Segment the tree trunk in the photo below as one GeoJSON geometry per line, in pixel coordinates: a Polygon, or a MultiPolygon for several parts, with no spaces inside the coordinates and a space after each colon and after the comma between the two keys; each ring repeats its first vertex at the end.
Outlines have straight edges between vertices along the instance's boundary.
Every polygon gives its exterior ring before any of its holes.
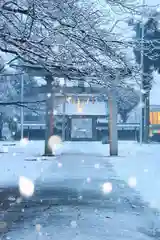
{"type": "Polygon", "coordinates": [[[2,140],[2,134],[3,124],[0,123],[0,140],[2,140]]]}
{"type": "Polygon", "coordinates": [[[54,99],[52,87],[52,82],[53,80],[51,75],[50,77],[46,77],[47,85],[46,102],[46,122],[45,139],[45,151],[44,155],[47,156],[51,156],[53,155],[52,150],[48,143],[50,138],[53,134],[53,113],[54,103],[54,99]]]}
{"type": "Polygon", "coordinates": [[[145,103],[144,105],[145,101],[145,97],[143,93],[142,98],[142,102],[141,103],[142,105],[140,109],[141,110],[140,115],[140,124],[139,139],[140,143],[144,143],[144,131],[145,117],[145,105],[144,107],[145,103]]]}
{"type": "Polygon", "coordinates": [[[65,91],[66,85],[66,79],[64,80],[65,82],[64,83],[63,90],[64,94],[63,107],[63,115],[62,130],[62,141],[64,142],[65,141],[66,129],[66,95],[65,91]]]}

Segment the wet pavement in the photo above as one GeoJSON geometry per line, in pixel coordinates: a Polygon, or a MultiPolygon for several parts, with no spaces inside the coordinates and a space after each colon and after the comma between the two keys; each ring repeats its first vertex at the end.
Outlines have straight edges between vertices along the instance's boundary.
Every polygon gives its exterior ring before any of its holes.
{"type": "Polygon", "coordinates": [[[143,202],[138,193],[129,187],[125,182],[118,179],[108,159],[101,157],[86,156],[82,156],[68,155],[59,157],[53,164],[47,175],[37,181],[34,195],[28,199],[20,199],[16,188],[9,193],[5,193],[2,202],[5,200],[6,206],[10,206],[7,211],[5,207],[5,214],[1,214],[1,232],[0,239],[22,239],[26,240],[39,239],[45,240],[50,239],[73,239],[77,240],[100,239],[137,239],[141,240],[154,239],[160,239],[158,234],[159,218],[159,214],[155,209],[151,209],[148,204],[143,202]],[[112,189],[105,188],[107,182],[112,189]]]}

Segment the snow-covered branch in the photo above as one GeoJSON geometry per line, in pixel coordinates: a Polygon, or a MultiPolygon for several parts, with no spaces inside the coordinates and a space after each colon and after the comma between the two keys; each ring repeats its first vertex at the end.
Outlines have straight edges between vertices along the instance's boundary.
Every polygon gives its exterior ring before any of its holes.
{"type": "MultiPolygon", "coordinates": [[[[102,11],[96,9],[92,3],[88,2],[72,0],[58,0],[54,1],[50,0],[37,0],[23,1],[21,4],[16,1],[9,1],[3,0],[0,5],[0,17],[1,21],[0,26],[0,50],[6,53],[10,53],[15,55],[20,59],[31,64],[37,64],[41,66],[46,70],[54,74],[54,66],[59,67],[59,71],[68,78],[71,78],[69,69],[77,67],[78,73],[84,73],[91,78],[93,74],[98,80],[96,81],[109,86],[118,68],[127,69],[125,72],[131,74],[132,69],[128,66],[128,62],[122,50],[133,43],[126,42],[113,32],[110,27],[110,16],[105,15],[102,11]],[[102,25],[106,25],[106,29],[102,29],[102,25]],[[68,74],[66,70],[68,67],[68,74]]],[[[114,1],[111,0],[106,2],[113,8],[119,7],[119,13],[123,14],[122,7],[127,9],[135,4],[127,1],[114,0],[114,1]]],[[[122,80],[124,76],[124,71],[122,71],[122,80]]]]}

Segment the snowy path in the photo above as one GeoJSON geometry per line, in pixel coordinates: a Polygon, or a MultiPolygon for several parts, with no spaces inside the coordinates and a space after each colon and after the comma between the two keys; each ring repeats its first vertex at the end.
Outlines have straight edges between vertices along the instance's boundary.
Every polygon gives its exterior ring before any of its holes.
{"type": "MultiPolygon", "coordinates": [[[[160,166],[159,157],[159,144],[144,145],[140,146],[137,142],[125,142],[121,141],[123,142],[119,142],[119,157],[115,158],[110,158],[111,163],[112,163],[119,178],[127,182],[133,182],[135,189],[140,192],[141,195],[144,199],[144,201],[150,201],[151,206],[160,207],[160,195],[158,190],[160,186],[160,177],[159,170],[160,166]]],[[[43,177],[50,167],[54,166],[53,159],[45,161],[40,156],[42,155],[44,147],[44,141],[31,141],[26,144],[21,144],[18,142],[16,142],[16,146],[2,146],[3,142],[0,143],[1,147],[5,153],[0,153],[0,160],[1,164],[0,173],[0,186],[17,185],[20,176],[25,176],[32,180],[35,180],[43,177]]],[[[64,154],[62,155],[73,154],[81,154],[82,157],[87,154],[95,156],[108,156],[108,145],[103,145],[99,142],[68,142],[61,146],[57,151],[57,155],[64,154]]]]}
{"type": "Polygon", "coordinates": [[[129,187],[127,183],[119,179],[108,158],[101,156],[68,154],[66,155],[58,156],[52,164],[52,165],[43,177],[36,182],[36,188],[34,196],[28,201],[23,201],[15,206],[12,210],[24,220],[24,223],[21,221],[14,225],[10,232],[6,234],[4,239],[21,239],[25,240],[40,239],[44,240],[49,239],[77,239],[81,240],[98,239],[137,239],[146,240],[151,238],[147,235],[148,231],[152,232],[155,224],[159,222],[159,216],[140,198],[139,194],[129,187]],[[146,231],[146,235],[142,233],[146,231]]]}
{"type": "MultiPolygon", "coordinates": [[[[102,157],[84,156],[72,154],[60,156],[55,161],[47,174],[42,179],[37,182],[35,194],[29,201],[22,202],[13,209],[24,221],[17,222],[5,236],[5,239],[22,239],[26,240],[39,238],[43,240],[50,239],[81,239],[85,240],[94,239],[133,239],[142,239],[146,240],[150,238],[139,231],[139,229],[144,228],[148,229],[151,220],[157,221],[158,218],[155,214],[139,197],[133,190],[129,188],[125,182],[117,178],[111,165],[106,158],[102,157]]],[[[3,220],[7,221],[7,217],[3,220]]]]}
{"type": "Polygon", "coordinates": [[[1,153],[1,159],[3,168],[1,168],[1,184],[10,184],[17,185],[19,176],[26,176],[35,182],[36,189],[33,198],[26,202],[23,201],[15,206],[13,210],[18,214],[25,218],[25,226],[21,225],[17,225],[18,231],[17,237],[17,229],[10,232],[7,236],[13,239],[35,239],[39,236],[35,230],[35,225],[40,224],[42,228],[40,232],[42,239],[54,239],[55,237],[71,239],[89,239],[94,235],[95,239],[106,237],[110,239],[122,238],[123,239],[150,239],[149,236],[157,238],[159,235],[159,217],[153,208],[158,206],[160,195],[157,190],[159,187],[159,162],[158,158],[159,148],[158,144],[141,146],[133,142],[119,142],[119,157],[113,158],[108,157],[108,146],[100,143],[89,143],[85,142],[81,143],[65,143],[57,152],[57,156],[45,162],[40,156],[43,152],[43,142],[31,142],[24,146],[16,145],[8,148],[8,153],[1,153]],[[39,161],[23,161],[27,158],[34,158],[39,161]],[[11,170],[6,171],[7,168],[11,170]],[[25,230],[25,237],[23,233],[25,230]]]}

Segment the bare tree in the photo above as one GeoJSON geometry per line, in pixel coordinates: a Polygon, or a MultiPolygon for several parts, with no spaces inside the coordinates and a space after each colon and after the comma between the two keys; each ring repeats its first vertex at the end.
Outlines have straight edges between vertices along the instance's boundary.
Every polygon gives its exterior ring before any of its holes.
{"type": "MultiPolygon", "coordinates": [[[[95,7],[96,1],[89,1],[89,2],[73,0],[29,0],[25,0],[19,3],[16,1],[10,1],[2,0],[0,7],[0,18],[2,19],[0,27],[0,50],[15,55],[20,59],[33,65],[38,64],[51,76],[47,81],[55,82],[55,77],[64,77],[69,79],[78,78],[84,79],[90,84],[95,83],[107,88],[106,91],[112,87],[112,83],[115,79],[118,71],[118,83],[122,86],[126,86],[125,77],[129,75],[132,76],[132,68],[129,64],[123,51],[129,45],[124,40],[119,38],[119,35],[112,31],[110,23],[110,14],[106,15],[95,7]]],[[[111,0],[107,3],[119,14],[124,14],[124,12],[132,11],[131,5],[127,5],[128,1],[111,0]]],[[[50,82],[48,86],[52,87],[50,82]]]]}
{"type": "MultiPolygon", "coordinates": [[[[86,4],[82,1],[80,2],[75,0],[59,1],[53,1],[49,0],[45,1],[25,1],[21,4],[19,4],[15,1],[7,1],[3,0],[0,7],[1,7],[0,15],[2,19],[0,35],[0,50],[4,52],[8,52],[16,55],[20,58],[33,64],[39,64],[51,72],[56,69],[62,72],[69,67],[83,75],[84,74],[92,76],[93,72],[96,77],[102,80],[102,83],[108,81],[113,74],[113,70],[110,66],[125,68],[127,68],[126,59],[120,52],[120,48],[123,43],[124,42],[117,40],[116,35],[111,33],[110,29],[102,30],[100,26],[105,24],[107,26],[109,22],[109,17],[107,18],[90,3],[86,4]]],[[[109,3],[115,6],[115,2],[110,1],[109,3]]],[[[119,1],[116,2],[119,6],[119,1]]],[[[64,73],[68,76],[67,72],[64,73]]]]}

